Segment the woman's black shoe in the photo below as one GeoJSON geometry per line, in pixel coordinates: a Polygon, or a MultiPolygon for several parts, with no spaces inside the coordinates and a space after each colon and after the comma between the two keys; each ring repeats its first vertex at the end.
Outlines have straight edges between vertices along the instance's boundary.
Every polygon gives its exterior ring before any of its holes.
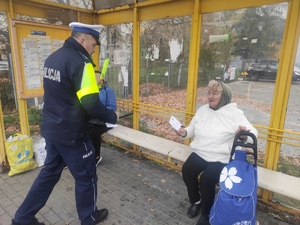
{"type": "Polygon", "coordinates": [[[201,207],[201,203],[197,204],[192,204],[189,208],[187,212],[187,216],[190,218],[193,218],[197,216],[201,207]]]}
{"type": "Polygon", "coordinates": [[[210,225],[209,221],[209,217],[207,216],[201,215],[201,216],[196,225],[210,225]]]}

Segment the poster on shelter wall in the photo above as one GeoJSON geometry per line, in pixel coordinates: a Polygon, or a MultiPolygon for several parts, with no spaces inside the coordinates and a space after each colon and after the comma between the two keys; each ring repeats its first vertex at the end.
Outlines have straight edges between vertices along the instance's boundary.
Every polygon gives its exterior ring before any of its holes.
{"type": "Polygon", "coordinates": [[[127,51],[121,50],[115,50],[114,53],[114,59],[113,63],[116,65],[126,65],[127,63],[127,51]]]}
{"type": "Polygon", "coordinates": [[[181,42],[180,44],[178,40],[175,40],[173,39],[169,41],[170,52],[171,60],[172,62],[176,62],[179,55],[182,53],[183,49],[183,45],[181,42]]]}
{"type": "Polygon", "coordinates": [[[126,66],[122,66],[121,69],[121,73],[123,81],[123,86],[126,86],[127,88],[128,84],[128,71],[126,66]]]}
{"type": "Polygon", "coordinates": [[[42,82],[43,68],[41,68],[41,65],[43,65],[46,57],[50,54],[51,54],[51,48],[46,46],[51,46],[50,43],[50,38],[45,36],[37,37],[36,36],[32,37],[28,36],[27,38],[23,38],[21,39],[22,47],[23,63],[25,76],[25,80],[27,89],[40,89],[42,86],[42,82]]]}
{"type": "MultiPolygon", "coordinates": [[[[25,99],[37,97],[41,97],[44,93],[43,84],[43,69],[46,58],[59,48],[63,46],[64,41],[70,36],[70,29],[69,27],[46,24],[42,24],[34,22],[21,21],[12,19],[10,25],[12,30],[16,35],[11,36],[15,45],[15,50],[12,55],[13,63],[15,66],[16,79],[20,82],[17,82],[16,90],[18,93],[21,99],[25,99]]],[[[95,53],[96,57],[98,56],[97,50],[95,53]]]]}
{"type": "Polygon", "coordinates": [[[42,84],[43,78],[43,71],[44,63],[47,57],[53,52],[59,48],[63,46],[64,41],[60,40],[51,40],[49,36],[35,35],[28,35],[28,38],[21,38],[22,47],[23,63],[25,76],[25,80],[27,89],[38,89],[42,88],[43,82],[42,84]]]}
{"type": "Polygon", "coordinates": [[[63,40],[58,40],[52,39],[51,43],[52,51],[53,52],[57,50],[62,47],[65,41],[63,40]]]}
{"type": "Polygon", "coordinates": [[[149,47],[145,57],[145,59],[156,60],[154,59],[159,59],[159,48],[154,44],[152,45],[150,46],[152,47],[149,47]]]}
{"type": "Polygon", "coordinates": [[[228,70],[226,71],[225,72],[223,76],[224,76],[223,80],[226,81],[230,81],[235,79],[236,66],[236,62],[231,62],[231,64],[229,66],[228,70]]]}

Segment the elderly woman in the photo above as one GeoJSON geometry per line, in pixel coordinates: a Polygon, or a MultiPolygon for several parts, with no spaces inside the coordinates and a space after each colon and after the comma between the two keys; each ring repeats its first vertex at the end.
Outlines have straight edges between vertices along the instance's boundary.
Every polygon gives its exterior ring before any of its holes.
{"type": "Polygon", "coordinates": [[[187,212],[188,217],[192,218],[196,217],[201,209],[201,216],[196,225],[209,225],[209,214],[215,198],[215,187],[219,182],[220,174],[223,168],[229,161],[230,153],[234,138],[237,132],[242,131],[248,131],[257,136],[257,131],[247,119],[242,111],[238,109],[236,103],[231,103],[231,91],[228,85],[222,82],[211,80],[208,85],[208,103],[198,109],[190,124],[185,128],[179,128],[178,133],[185,138],[195,137],[190,144],[192,152],[184,164],[182,170],[183,179],[187,187],[188,195],[191,205],[187,212]],[[200,182],[198,179],[200,173],[200,182]]]}

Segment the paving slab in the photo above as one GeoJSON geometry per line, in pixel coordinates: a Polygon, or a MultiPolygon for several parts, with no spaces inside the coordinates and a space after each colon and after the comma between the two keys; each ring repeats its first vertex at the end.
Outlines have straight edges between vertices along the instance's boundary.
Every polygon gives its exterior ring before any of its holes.
{"type": "MultiPolygon", "coordinates": [[[[146,159],[140,158],[130,153],[109,147],[102,147],[101,152],[103,159],[97,168],[98,178],[98,208],[107,208],[109,211],[108,219],[100,224],[105,225],[184,225],[195,225],[199,217],[192,219],[188,218],[186,214],[189,204],[186,188],[182,179],[180,172],[168,168],[146,159]]],[[[43,221],[47,225],[80,225],[75,205],[74,184],[74,180],[68,169],[65,169],[62,174],[61,179],[55,187],[45,207],[40,210],[37,215],[38,221],[43,221]]],[[[34,170],[10,177],[4,173],[0,174],[0,225],[10,225],[15,212],[27,193],[32,183],[39,172],[42,168],[36,168],[34,170]]],[[[260,225],[288,225],[288,223],[275,219],[273,216],[257,210],[257,219],[260,225]]]]}

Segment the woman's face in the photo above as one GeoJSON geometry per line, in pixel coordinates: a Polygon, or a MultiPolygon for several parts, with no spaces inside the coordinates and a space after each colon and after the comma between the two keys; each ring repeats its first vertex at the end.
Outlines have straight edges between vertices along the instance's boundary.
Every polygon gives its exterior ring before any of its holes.
{"type": "Polygon", "coordinates": [[[210,108],[217,109],[219,105],[222,93],[223,92],[219,91],[216,89],[214,88],[212,88],[208,90],[208,103],[210,108]]]}

